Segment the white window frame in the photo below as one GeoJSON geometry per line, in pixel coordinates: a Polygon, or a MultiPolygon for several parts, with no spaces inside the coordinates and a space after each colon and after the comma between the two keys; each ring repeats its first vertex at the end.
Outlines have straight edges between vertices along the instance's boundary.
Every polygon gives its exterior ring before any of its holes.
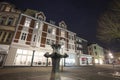
{"type": "Polygon", "coordinates": [[[56,33],[56,28],[53,28],[52,30],[52,34],[55,35],[56,33]]]}
{"type": "Polygon", "coordinates": [[[10,11],[10,7],[8,5],[5,10],[5,11],[9,12],[10,11]]]}
{"type": "Polygon", "coordinates": [[[24,25],[25,27],[29,27],[31,22],[31,19],[30,18],[26,18],[24,25]]]}
{"type": "Polygon", "coordinates": [[[35,29],[38,29],[39,25],[39,22],[37,20],[35,23],[35,29]]]}
{"type": "Polygon", "coordinates": [[[61,37],[65,37],[65,31],[61,31],[61,37]]]}
{"type": "Polygon", "coordinates": [[[20,40],[24,40],[25,41],[27,37],[27,33],[22,32],[20,40]]]}

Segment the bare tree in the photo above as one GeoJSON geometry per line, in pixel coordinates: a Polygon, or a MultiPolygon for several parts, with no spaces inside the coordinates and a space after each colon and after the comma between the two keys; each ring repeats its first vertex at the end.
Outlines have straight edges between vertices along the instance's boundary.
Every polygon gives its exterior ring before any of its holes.
{"type": "Polygon", "coordinates": [[[102,42],[109,43],[114,42],[112,41],[117,42],[115,41],[120,42],[120,0],[113,0],[113,1],[108,8],[108,10],[102,15],[100,17],[98,21],[98,24],[99,26],[97,30],[97,35],[98,39],[102,41],[102,42]]]}

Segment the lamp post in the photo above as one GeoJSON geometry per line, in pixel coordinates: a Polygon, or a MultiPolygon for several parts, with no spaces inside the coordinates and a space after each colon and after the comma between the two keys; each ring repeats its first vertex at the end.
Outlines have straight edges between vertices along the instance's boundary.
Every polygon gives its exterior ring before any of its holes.
{"type": "MultiPolygon", "coordinates": [[[[63,72],[64,62],[64,58],[62,58],[61,70],[61,72],[63,72]]],[[[62,51],[61,52],[63,56],[64,54],[64,50],[63,52],[64,46],[64,45],[61,46],[62,51]]]]}
{"type": "Polygon", "coordinates": [[[113,59],[114,57],[112,53],[110,51],[108,55],[109,55],[109,62],[110,60],[113,66],[113,70],[114,70],[114,66],[115,62],[113,59]]]}
{"type": "Polygon", "coordinates": [[[108,55],[109,59],[109,63],[113,63],[111,62],[113,58],[114,58],[112,53],[110,51],[108,55]]]}
{"type": "Polygon", "coordinates": [[[35,51],[34,49],[33,52],[31,62],[31,66],[33,66],[34,55],[35,51]]]}

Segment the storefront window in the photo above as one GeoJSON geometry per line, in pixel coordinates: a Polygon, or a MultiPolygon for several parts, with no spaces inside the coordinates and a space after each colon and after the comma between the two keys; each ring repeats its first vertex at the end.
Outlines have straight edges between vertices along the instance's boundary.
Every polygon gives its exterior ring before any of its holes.
{"type": "Polygon", "coordinates": [[[17,49],[16,58],[15,59],[15,63],[13,64],[18,65],[30,65],[31,63],[32,55],[33,51],[29,50],[17,49]]]}
{"type": "Polygon", "coordinates": [[[75,55],[73,54],[69,54],[69,57],[65,59],[65,65],[67,66],[71,66],[75,65],[75,55]]]}
{"type": "Polygon", "coordinates": [[[36,66],[46,66],[46,61],[47,61],[45,57],[44,56],[45,53],[44,52],[40,52],[36,51],[34,55],[33,65],[36,66]]]}

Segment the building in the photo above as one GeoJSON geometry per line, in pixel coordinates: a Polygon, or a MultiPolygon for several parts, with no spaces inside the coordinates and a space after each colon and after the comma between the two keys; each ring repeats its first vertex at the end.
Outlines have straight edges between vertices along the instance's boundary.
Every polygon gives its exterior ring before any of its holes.
{"type": "Polygon", "coordinates": [[[93,63],[98,64],[103,64],[105,59],[104,58],[104,51],[102,47],[95,43],[93,44],[91,44],[88,46],[88,50],[89,56],[90,54],[93,58],[93,63]]]}
{"type": "Polygon", "coordinates": [[[77,65],[79,66],[88,65],[92,65],[92,56],[90,55],[88,55],[88,48],[87,50],[88,41],[84,39],[77,36],[76,37],[76,52],[77,56],[76,57],[77,65]]]}
{"type": "Polygon", "coordinates": [[[1,7],[0,16],[0,34],[2,37],[0,36],[0,46],[2,49],[7,48],[5,51],[7,51],[7,55],[6,59],[2,60],[4,64],[2,65],[7,66],[44,66],[48,65],[51,66],[51,60],[52,59],[48,58],[48,63],[47,60],[44,56],[45,53],[47,52],[52,53],[52,49],[50,45],[53,43],[58,43],[62,45],[61,52],[61,54],[67,53],[69,56],[68,58],[64,59],[62,59],[60,63],[61,65],[72,66],[76,64],[75,57],[76,57],[75,48],[75,39],[76,33],[73,32],[68,30],[67,27],[67,26],[64,21],[59,22],[59,24],[58,26],[51,22],[50,23],[46,21],[46,17],[43,12],[41,12],[33,10],[28,9],[24,11],[17,10],[14,5],[5,2],[1,2],[3,3],[0,3],[1,7]],[[8,17],[5,17],[6,16],[8,17]],[[4,46],[6,47],[3,47],[4,46]]]}
{"type": "Polygon", "coordinates": [[[4,2],[1,2],[0,5],[0,68],[4,63],[5,59],[7,55],[7,53],[9,49],[9,47],[12,41],[15,31],[16,27],[19,17],[19,16],[21,12],[20,10],[16,9],[14,5],[4,2]]]}
{"type": "MultiPolygon", "coordinates": [[[[71,66],[80,65],[84,62],[86,62],[82,59],[85,57],[87,62],[88,57],[87,59],[86,56],[90,56],[86,54],[88,54],[87,47],[87,40],[83,39],[79,37],[76,37],[76,33],[73,32],[67,29],[67,27],[68,27],[64,21],[59,22],[57,26],[54,21],[47,22],[46,19],[46,17],[44,13],[39,11],[28,9],[27,9],[24,11],[19,10],[12,4],[4,2],[1,2],[0,5],[0,52],[0,66],[49,66],[53,65],[50,63],[52,63],[50,58],[47,59],[44,55],[46,53],[52,53],[53,50],[52,49],[50,45],[54,43],[57,44],[61,44],[62,46],[61,50],[60,51],[61,54],[67,53],[69,56],[69,57],[65,59],[61,59],[60,64],[60,65],[71,66]]],[[[84,63],[87,64],[87,63],[88,62],[84,63]]]]}

